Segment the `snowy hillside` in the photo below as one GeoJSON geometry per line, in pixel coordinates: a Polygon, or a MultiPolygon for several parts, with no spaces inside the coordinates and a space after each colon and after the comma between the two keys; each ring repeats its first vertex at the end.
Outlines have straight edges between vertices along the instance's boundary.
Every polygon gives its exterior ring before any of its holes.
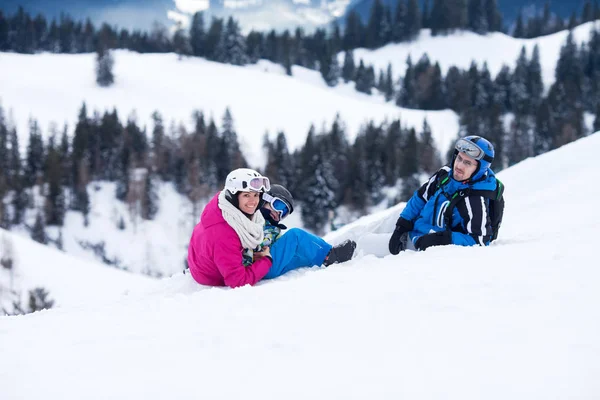
{"type": "MultiPolygon", "coordinates": [[[[73,129],[80,106],[85,100],[89,110],[103,111],[115,107],[124,121],[134,112],[139,121],[151,129],[151,114],[158,110],[167,121],[182,122],[190,127],[192,111],[200,110],[213,117],[219,125],[226,108],[231,110],[245,155],[251,165],[257,167],[265,163],[261,137],[267,132],[274,136],[279,130],[285,131],[291,150],[303,145],[311,123],[319,129],[323,124],[330,125],[338,112],[347,126],[348,136],[352,141],[362,124],[369,120],[382,121],[400,117],[404,125],[421,129],[424,117],[428,119],[439,149],[445,151],[458,132],[458,120],[455,112],[407,110],[386,102],[379,96],[367,96],[353,90],[353,83],[330,88],[324,82],[318,72],[294,66],[292,78],[285,75],[282,67],[265,61],[244,67],[220,64],[196,58],[179,59],[173,54],[140,54],[118,50],[115,55],[115,85],[107,89],[95,85],[94,55],[39,54],[35,55],[0,53],[0,100],[6,110],[11,112],[23,145],[27,143],[29,117],[37,117],[46,136],[53,121],[60,129],[65,122],[73,129]]],[[[428,30],[423,30],[419,39],[413,43],[391,44],[375,51],[356,49],[354,55],[356,60],[362,59],[380,69],[385,69],[391,61],[395,76],[403,76],[406,59],[409,53],[415,63],[426,51],[432,62],[439,62],[444,73],[452,65],[467,69],[473,59],[481,64],[486,61],[493,77],[505,63],[512,68],[523,44],[527,47],[529,56],[536,42],[540,48],[543,77],[547,88],[553,81],[556,62],[568,31],[534,39],[517,39],[498,33],[482,36],[469,32],[461,32],[443,37],[431,37],[428,30]]],[[[573,30],[577,42],[587,40],[594,23],[587,23],[573,30]]]]}
{"type": "MultiPolygon", "coordinates": [[[[196,286],[188,275],[178,275],[162,281],[161,286],[107,301],[101,306],[56,309],[19,317],[0,317],[0,385],[4,399],[196,399],[200,397],[214,399],[399,398],[422,399],[597,399],[600,395],[600,290],[600,272],[595,261],[596,236],[600,210],[595,204],[600,188],[592,183],[600,172],[597,161],[600,137],[597,133],[534,159],[529,159],[499,174],[506,186],[506,213],[499,240],[489,247],[443,247],[391,256],[378,253],[377,247],[388,238],[399,208],[364,218],[328,237],[333,243],[351,236],[362,241],[360,256],[346,264],[296,271],[276,280],[233,290],[196,286]]],[[[86,285],[85,280],[71,285],[86,285]]]]}
{"type": "Polygon", "coordinates": [[[37,287],[44,287],[49,293],[50,299],[54,301],[56,306],[77,306],[103,303],[112,298],[137,290],[148,289],[157,284],[155,280],[139,274],[130,273],[107,267],[103,264],[74,257],[47,246],[42,245],[7,231],[0,229],[0,259],[12,259],[12,269],[0,268],[0,290],[10,288],[17,292],[17,297],[12,296],[7,292],[0,292],[0,308],[8,306],[7,302],[13,299],[20,298],[22,302],[27,302],[27,292],[37,287]]]}
{"type": "MultiPolygon", "coordinates": [[[[543,81],[547,89],[554,81],[554,72],[561,48],[564,44],[568,35],[568,31],[562,31],[554,34],[531,39],[518,39],[498,32],[481,35],[466,31],[447,36],[431,36],[429,29],[423,29],[419,37],[413,43],[390,44],[376,50],[358,49],[354,51],[354,57],[358,60],[362,58],[366,64],[372,64],[378,70],[387,68],[388,62],[392,63],[392,68],[395,74],[403,76],[406,68],[406,58],[410,55],[414,65],[426,53],[432,63],[439,62],[443,75],[452,65],[467,70],[473,60],[480,66],[487,61],[488,68],[493,78],[499,71],[504,64],[513,69],[523,45],[526,49],[529,58],[535,45],[539,45],[543,81]]],[[[600,21],[585,23],[573,29],[575,43],[587,42],[594,27],[600,27],[600,21]]],[[[343,54],[339,54],[339,60],[343,63],[343,54]]]]}

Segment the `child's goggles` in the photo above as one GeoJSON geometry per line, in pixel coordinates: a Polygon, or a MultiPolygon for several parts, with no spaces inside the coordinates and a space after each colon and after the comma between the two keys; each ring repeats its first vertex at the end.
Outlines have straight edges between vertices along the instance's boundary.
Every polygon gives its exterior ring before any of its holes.
{"type": "Polygon", "coordinates": [[[267,193],[263,193],[262,199],[270,204],[271,208],[276,211],[280,214],[280,219],[282,219],[290,212],[290,208],[286,201],[278,197],[271,196],[267,193]]]}

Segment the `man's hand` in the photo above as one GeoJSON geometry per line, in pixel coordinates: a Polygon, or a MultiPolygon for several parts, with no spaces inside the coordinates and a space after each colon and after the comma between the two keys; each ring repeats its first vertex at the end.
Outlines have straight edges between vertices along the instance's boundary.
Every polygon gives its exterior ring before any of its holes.
{"type": "Polygon", "coordinates": [[[451,232],[447,230],[444,231],[432,233],[424,235],[417,239],[415,246],[417,250],[423,251],[430,247],[435,246],[447,245],[452,244],[452,239],[451,232]]]}
{"type": "Polygon", "coordinates": [[[396,255],[401,251],[405,250],[405,244],[402,238],[403,235],[409,233],[413,228],[413,223],[401,217],[399,217],[396,224],[396,227],[390,239],[389,244],[389,249],[390,253],[396,255]]]}

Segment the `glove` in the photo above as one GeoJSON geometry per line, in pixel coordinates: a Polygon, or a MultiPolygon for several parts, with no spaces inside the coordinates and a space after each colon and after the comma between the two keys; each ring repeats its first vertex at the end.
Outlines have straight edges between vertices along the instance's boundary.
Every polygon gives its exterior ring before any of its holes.
{"type": "Polygon", "coordinates": [[[448,245],[452,243],[451,231],[445,230],[445,231],[426,234],[418,238],[415,244],[416,249],[423,251],[430,247],[435,246],[448,245]]]}
{"type": "Polygon", "coordinates": [[[412,221],[407,220],[402,217],[399,217],[396,223],[396,227],[389,241],[389,249],[390,253],[396,255],[400,252],[404,250],[406,246],[402,236],[406,234],[412,230],[414,225],[412,221]]]}

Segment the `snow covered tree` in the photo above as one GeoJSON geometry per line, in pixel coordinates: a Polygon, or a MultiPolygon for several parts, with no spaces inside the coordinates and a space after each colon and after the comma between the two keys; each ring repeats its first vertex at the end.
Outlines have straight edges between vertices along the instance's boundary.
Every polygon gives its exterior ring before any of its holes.
{"type": "Polygon", "coordinates": [[[107,87],[111,86],[114,82],[114,73],[113,75],[114,61],[111,52],[108,48],[99,47],[97,51],[96,58],[96,81],[99,86],[103,87],[107,87]]]}
{"type": "Polygon", "coordinates": [[[342,77],[346,83],[353,80],[355,76],[355,70],[356,68],[354,62],[353,50],[346,50],[344,57],[344,61],[341,74],[342,77]]]}
{"type": "Polygon", "coordinates": [[[52,308],[54,304],[54,300],[49,299],[49,292],[45,288],[41,287],[37,287],[29,291],[29,295],[28,304],[29,308],[27,312],[32,313],[40,310],[52,308]]]}
{"type": "Polygon", "coordinates": [[[31,239],[39,243],[44,244],[48,244],[48,238],[45,231],[45,222],[41,213],[39,211],[36,216],[35,222],[31,230],[31,239]]]}
{"type": "Polygon", "coordinates": [[[314,172],[310,178],[306,183],[305,192],[305,197],[303,203],[301,216],[304,224],[307,228],[313,231],[318,235],[325,233],[325,228],[329,222],[330,218],[330,214],[334,208],[335,195],[337,183],[332,176],[332,167],[328,160],[319,152],[313,160],[314,172]]]}
{"type": "Polygon", "coordinates": [[[435,145],[431,128],[426,119],[423,120],[423,127],[418,142],[418,152],[419,171],[431,174],[437,170],[442,165],[439,153],[435,145]]]}
{"type": "Polygon", "coordinates": [[[202,12],[197,12],[193,15],[192,22],[190,28],[190,45],[193,55],[199,57],[205,57],[205,46],[206,34],[204,25],[204,21],[202,12]]]}
{"type": "Polygon", "coordinates": [[[228,18],[227,24],[217,46],[215,57],[216,61],[242,66],[248,64],[250,60],[246,53],[246,44],[245,39],[242,35],[238,23],[231,17],[228,18]]]}
{"type": "Polygon", "coordinates": [[[25,181],[28,186],[32,186],[38,183],[41,183],[42,175],[44,167],[44,157],[45,159],[43,140],[39,126],[36,120],[30,118],[29,125],[30,125],[29,140],[26,156],[25,173],[25,181]]]}

